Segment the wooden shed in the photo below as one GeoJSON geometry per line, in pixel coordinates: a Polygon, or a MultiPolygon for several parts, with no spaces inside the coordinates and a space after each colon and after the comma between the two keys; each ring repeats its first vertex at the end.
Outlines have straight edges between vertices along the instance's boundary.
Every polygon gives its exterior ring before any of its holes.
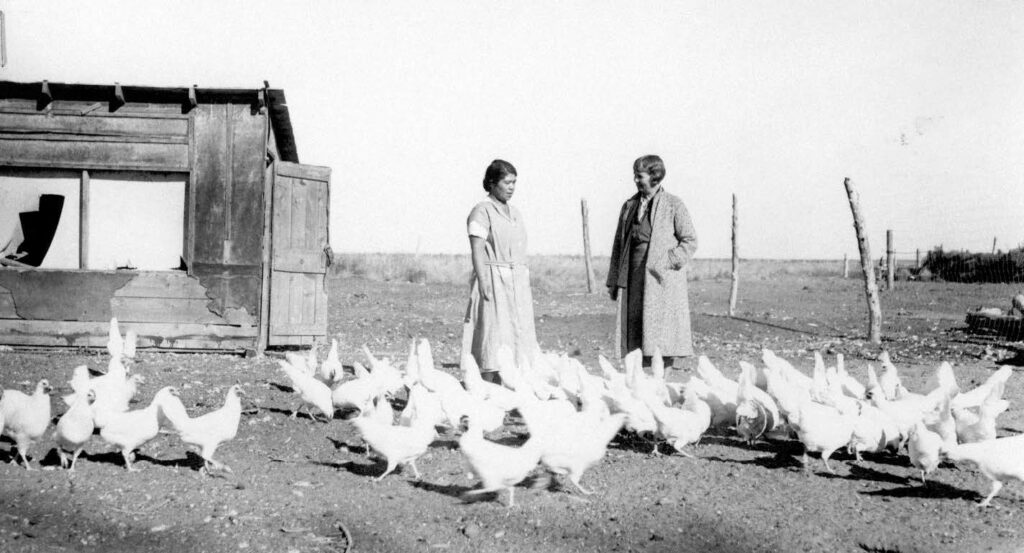
{"type": "Polygon", "coordinates": [[[270,88],[227,89],[0,82],[0,345],[105,346],[110,318],[117,317],[122,331],[135,330],[139,346],[172,350],[262,351],[268,346],[310,344],[327,334],[326,273],[331,257],[328,240],[329,168],[299,164],[284,91],[270,88]]]}

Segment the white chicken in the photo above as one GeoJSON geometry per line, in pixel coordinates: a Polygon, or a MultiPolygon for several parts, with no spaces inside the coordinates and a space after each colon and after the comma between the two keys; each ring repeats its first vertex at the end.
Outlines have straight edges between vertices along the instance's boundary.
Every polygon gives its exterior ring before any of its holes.
{"type": "Polygon", "coordinates": [[[405,407],[399,417],[399,425],[410,426],[414,420],[423,419],[430,421],[433,426],[448,425],[448,419],[443,409],[439,395],[429,391],[420,384],[414,384],[410,387],[405,407]]]}
{"type": "Polygon", "coordinates": [[[529,429],[531,438],[541,450],[540,463],[555,474],[567,475],[569,480],[581,493],[589,495],[594,492],[583,487],[580,482],[584,472],[597,463],[604,457],[609,443],[623,426],[626,417],[625,413],[608,414],[602,402],[592,402],[582,411],[552,418],[538,402],[532,402],[519,408],[529,429]]]}
{"type": "Polygon", "coordinates": [[[1009,364],[1001,368],[991,375],[984,383],[969,391],[960,394],[954,397],[951,404],[951,409],[966,409],[980,406],[987,401],[991,401],[1001,399],[1007,381],[1013,373],[1013,368],[1009,364]]]}
{"type": "Polygon", "coordinates": [[[678,452],[687,457],[693,458],[692,454],[686,452],[683,448],[691,444],[697,443],[710,426],[712,419],[711,409],[706,402],[699,398],[693,387],[688,387],[684,393],[684,404],[680,407],[669,407],[659,404],[648,404],[657,423],[657,434],[678,452]]]}
{"type": "Polygon", "coordinates": [[[44,379],[38,382],[32,395],[26,394],[18,390],[9,389],[5,390],[0,401],[0,412],[4,421],[3,433],[13,438],[19,455],[26,469],[31,470],[27,457],[29,448],[38,440],[43,437],[50,423],[51,413],[51,406],[49,394],[52,390],[48,381],[44,379]]]}
{"type": "Polygon", "coordinates": [[[95,428],[91,406],[95,400],[95,392],[89,389],[84,395],[79,394],[73,404],[59,419],[55,431],[55,440],[57,444],[57,451],[60,458],[61,467],[73,472],[75,467],[76,460],[83,450],[93,433],[95,428]],[[72,454],[69,462],[68,453],[72,454]]]}
{"type": "Polygon", "coordinates": [[[482,487],[465,493],[469,495],[496,492],[506,488],[509,492],[509,507],[514,507],[514,486],[526,478],[538,465],[542,451],[541,445],[538,441],[531,438],[519,447],[512,447],[492,442],[485,439],[481,428],[466,417],[461,425],[463,433],[459,440],[460,451],[476,477],[481,480],[482,487]]]}
{"type": "Polygon", "coordinates": [[[848,446],[848,451],[855,455],[856,462],[863,461],[862,452],[876,453],[889,450],[894,452],[898,450],[903,438],[895,421],[869,402],[861,402],[859,412],[856,417],[850,442],[848,446]]]}
{"type": "Polygon", "coordinates": [[[598,355],[598,360],[599,366],[602,372],[603,377],[609,387],[618,386],[625,386],[625,374],[617,370],[611,362],[602,355],[598,355]]]}
{"type": "Polygon", "coordinates": [[[968,461],[976,464],[981,472],[992,481],[992,486],[989,494],[978,506],[987,508],[1006,482],[1011,480],[1024,481],[1024,434],[1009,437],[999,438],[977,443],[961,444],[945,452],[946,458],[955,461],[968,461]]]}
{"type": "Polygon", "coordinates": [[[952,414],[950,406],[950,397],[946,396],[942,400],[936,412],[930,414],[926,416],[924,422],[927,429],[939,435],[942,440],[944,447],[949,448],[958,444],[958,440],[956,426],[956,421],[952,414]]]}
{"type": "Polygon", "coordinates": [[[756,367],[744,361],[740,361],[741,371],[737,389],[736,428],[741,437],[749,444],[779,427],[783,424],[776,404],[773,398],[763,390],[755,386],[756,378],[756,367]]]}
{"type": "Polygon", "coordinates": [[[769,366],[766,373],[768,391],[777,402],[781,414],[785,417],[804,447],[803,462],[806,471],[809,467],[809,459],[808,452],[820,452],[825,468],[831,473],[835,473],[828,463],[828,459],[834,451],[849,444],[851,440],[856,419],[856,414],[844,413],[835,408],[813,401],[808,390],[793,386],[782,375],[782,370],[779,365],[769,366]]]}
{"type": "Polygon", "coordinates": [[[138,339],[137,334],[133,329],[129,329],[125,335],[124,342],[123,357],[127,359],[135,359],[136,357],[138,339]]]}
{"type": "Polygon", "coordinates": [[[808,391],[812,388],[813,384],[812,378],[796,369],[793,365],[786,360],[777,356],[771,350],[765,349],[762,352],[762,359],[766,369],[763,373],[765,382],[764,390],[767,389],[767,369],[776,369],[778,370],[780,376],[786,380],[791,387],[802,389],[808,391]]]}
{"type": "Polygon", "coordinates": [[[917,395],[910,400],[888,400],[873,367],[868,364],[869,382],[866,394],[869,402],[892,420],[895,424],[904,441],[909,434],[914,425],[923,420],[925,415],[929,410],[925,404],[917,400],[917,395]]]}
{"type": "Polygon", "coordinates": [[[977,414],[974,409],[963,408],[953,409],[952,413],[954,420],[958,443],[975,443],[995,439],[997,435],[996,419],[1009,407],[1009,402],[1001,398],[1002,390],[998,387],[991,389],[989,396],[977,409],[977,414]]]}
{"type": "MultiPolygon", "coordinates": [[[[374,356],[365,344],[361,347],[370,363],[370,375],[376,387],[373,395],[387,394],[390,398],[406,386],[406,382],[401,373],[391,364],[389,359],[379,359],[374,356]]],[[[424,340],[427,355],[429,359],[429,367],[433,368],[433,363],[432,358],[429,358],[429,344],[424,340]]],[[[422,369],[424,360],[418,358],[418,369],[422,369]]]]}
{"type": "Polygon", "coordinates": [[[120,413],[110,413],[104,426],[100,431],[100,435],[103,440],[119,449],[125,461],[126,469],[131,472],[138,471],[132,465],[135,450],[158,435],[160,428],[160,413],[169,396],[177,396],[178,392],[176,388],[168,386],[159,390],[146,408],[120,413]]]}
{"type": "Polygon", "coordinates": [[[373,449],[384,457],[387,463],[385,471],[374,480],[378,482],[393,471],[400,464],[406,464],[411,468],[417,480],[422,477],[415,464],[416,459],[425,454],[436,435],[433,423],[426,417],[412,419],[409,426],[386,424],[367,416],[362,416],[351,420],[362,438],[373,449]]]}
{"type": "Polygon", "coordinates": [[[924,424],[919,421],[911,429],[907,443],[909,457],[912,465],[920,471],[922,485],[926,485],[926,475],[931,473],[938,467],[940,460],[940,452],[943,447],[943,440],[940,435],[926,428],[924,424]]]}
{"type": "MultiPolygon", "coordinates": [[[[300,408],[308,408],[309,404],[315,407],[329,420],[334,416],[334,405],[332,401],[332,390],[324,383],[302,370],[296,368],[290,363],[286,361],[279,361],[280,368],[288,378],[294,393],[298,395],[301,403],[292,410],[291,418],[295,418],[300,408]]],[[[313,418],[312,411],[309,418],[313,418]]]]}
{"type": "MultiPolygon", "coordinates": [[[[169,408],[164,410],[165,415],[182,442],[195,447],[204,461],[203,469],[208,473],[212,470],[222,470],[232,472],[229,466],[214,459],[213,456],[220,444],[236,438],[242,410],[240,396],[245,395],[239,384],[231,385],[227,392],[224,403],[220,408],[200,416],[192,418],[182,409],[173,411],[169,408]]],[[[167,401],[181,403],[177,397],[171,396],[167,401]]]]}
{"type": "Polygon", "coordinates": [[[120,332],[117,317],[112,317],[108,329],[108,340],[106,346],[107,351],[112,358],[119,359],[123,356],[125,347],[123,338],[120,332]]]}
{"type": "Polygon", "coordinates": [[[698,357],[697,374],[708,387],[708,395],[701,398],[706,401],[711,410],[712,416],[712,426],[718,426],[735,424],[739,385],[734,381],[724,376],[713,364],[708,357],[702,355],[698,357]]]}
{"type": "Polygon", "coordinates": [[[878,379],[878,383],[884,395],[885,399],[894,400],[898,398],[901,394],[901,388],[905,389],[899,376],[897,367],[892,362],[888,351],[882,351],[878,359],[882,365],[883,371],[878,379]]]}
{"type": "Polygon", "coordinates": [[[478,365],[470,352],[463,352],[460,363],[463,373],[463,382],[467,391],[477,399],[489,401],[507,411],[513,409],[519,400],[514,391],[501,385],[483,380],[478,365]]]}
{"type": "Polygon", "coordinates": [[[339,358],[338,345],[337,339],[332,339],[331,345],[326,358],[319,367],[319,379],[330,386],[332,386],[340,382],[344,379],[344,368],[339,358]]]}
{"type": "Polygon", "coordinates": [[[844,358],[843,354],[839,353],[836,356],[836,372],[843,391],[850,396],[857,399],[864,399],[866,391],[865,386],[848,373],[845,367],[844,358]]]}

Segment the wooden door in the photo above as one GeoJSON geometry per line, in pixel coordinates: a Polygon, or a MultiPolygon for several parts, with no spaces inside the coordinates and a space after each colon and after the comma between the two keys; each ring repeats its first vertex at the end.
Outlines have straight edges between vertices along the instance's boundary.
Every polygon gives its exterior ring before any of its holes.
{"type": "Polygon", "coordinates": [[[328,262],[329,168],[278,161],[274,164],[272,194],[269,328],[268,345],[306,345],[326,335],[328,302],[325,284],[328,262]]]}

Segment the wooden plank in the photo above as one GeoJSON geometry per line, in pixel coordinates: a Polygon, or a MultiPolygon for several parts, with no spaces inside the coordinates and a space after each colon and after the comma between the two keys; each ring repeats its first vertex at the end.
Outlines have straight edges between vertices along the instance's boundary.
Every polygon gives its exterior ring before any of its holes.
{"type": "Polygon", "coordinates": [[[269,344],[270,314],[271,299],[270,290],[271,277],[272,227],[273,192],[275,167],[272,163],[264,169],[264,197],[266,201],[263,207],[264,215],[263,240],[261,246],[261,277],[260,310],[258,325],[259,329],[259,335],[257,343],[257,353],[261,354],[269,344]]]}
{"type": "Polygon", "coordinates": [[[314,280],[316,287],[316,315],[314,319],[316,325],[320,330],[321,335],[326,335],[326,331],[328,324],[328,297],[326,287],[326,277],[315,277],[314,280]]]}
{"type": "Polygon", "coordinates": [[[209,310],[210,299],[148,298],[115,297],[110,300],[112,316],[123,322],[166,323],[228,324],[228,320],[218,316],[209,310]]]}
{"type": "Polygon", "coordinates": [[[8,289],[0,287],[0,319],[7,319],[18,318],[13,299],[13,297],[8,289]]]}
{"type": "Polygon", "coordinates": [[[305,248],[306,244],[307,230],[307,211],[306,207],[307,199],[307,190],[301,179],[293,181],[292,189],[291,228],[291,239],[289,243],[289,249],[300,248],[305,248]]]}
{"type": "MultiPolygon", "coordinates": [[[[136,332],[140,345],[168,349],[215,349],[240,350],[252,347],[255,339],[255,328],[220,325],[200,324],[132,323],[121,328],[126,331],[130,328],[136,332]]],[[[0,320],[0,343],[11,345],[105,347],[108,337],[109,322],[80,322],[0,320]]]]}
{"type": "Polygon", "coordinates": [[[65,168],[74,169],[143,170],[180,172],[189,171],[189,148],[187,144],[155,144],[78,141],[31,141],[13,140],[0,136],[0,165],[24,167],[65,168]]]}
{"type": "Polygon", "coordinates": [[[0,131],[0,140],[59,142],[133,143],[146,144],[188,144],[188,136],[177,137],[145,136],[112,136],[90,135],[72,135],[41,133],[12,133],[0,131]]]}
{"type": "Polygon", "coordinates": [[[233,169],[234,143],[233,130],[236,113],[235,106],[227,105],[226,112],[224,134],[226,153],[223,161],[224,165],[225,177],[222,191],[223,195],[223,207],[224,211],[223,222],[224,227],[223,234],[223,244],[221,259],[225,265],[233,262],[230,257],[231,253],[230,245],[234,234],[232,224],[234,208],[234,202],[233,193],[235,186],[233,169]]]}
{"type": "Polygon", "coordinates": [[[208,299],[207,292],[198,279],[180,271],[141,272],[132,280],[114,293],[115,297],[161,298],[208,299]]]}
{"type": "Polygon", "coordinates": [[[194,201],[195,211],[194,234],[194,263],[221,263],[223,251],[222,245],[224,240],[228,238],[225,233],[225,221],[224,188],[226,184],[226,145],[224,140],[227,110],[225,105],[201,105],[193,110],[195,126],[195,180],[194,201]]]}
{"type": "Polygon", "coordinates": [[[79,210],[80,210],[79,229],[79,268],[85,268],[87,263],[89,248],[89,218],[90,192],[90,176],[87,170],[81,171],[79,210]]]}
{"type": "Polygon", "coordinates": [[[300,318],[303,324],[309,324],[315,327],[316,319],[316,277],[312,275],[302,275],[301,279],[303,283],[303,300],[301,306],[301,314],[300,318]]]}
{"type": "Polygon", "coordinates": [[[325,167],[317,166],[287,162],[277,162],[277,175],[302,179],[310,179],[328,183],[332,169],[325,167]]]}
{"type": "Polygon", "coordinates": [[[265,136],[267,124],[266,114],[252,113],[249,105],[235,105],[231,137],[232,145],[230,160],[233,187],[231,192],[232,206],[230,215],[231,257],[232,263],[257,265],[261,262],[264,215],[263,206],[264,196],[263,184],[265,161],[265,136]]]}
{"type": "Polygon", "coordinates": [[[275,252],[273,260],[273,270],[278,271],[305,273],[326,273],[326,261],[324,253],[322,249],[292,249],[275,252]]]}
{"type": "Polygon", "coordinates": [[[188,138],[188,116],[179,116],[175,118],[148,118],[132,116],[83,115],[6,113],[0,111],[0,133],[25,134],[41,134],[61,136],[66,140],[71,135],[98,137],[175,140],[188,138]]]}

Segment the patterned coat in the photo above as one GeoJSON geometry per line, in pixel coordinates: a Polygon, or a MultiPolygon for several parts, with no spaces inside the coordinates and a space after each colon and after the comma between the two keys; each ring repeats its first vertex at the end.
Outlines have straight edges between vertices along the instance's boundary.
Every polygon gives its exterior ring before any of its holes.
{"type": "MultiPolygon", "coordinates": [[[[688,212],[682,200],[664,190],[655,195],[650,206],[652,230],[648,251],[644,284],[645,288],[643,304],[643,355],[653,355],[656,346],[664,356],[691,356],[693,353],[686,267],[697,249],[697,236],[688,212]]],[[[629,253],[625,248],[628,233],[639,202],[639,193],[626,200],[622,207],[614,240],[606,286],[617,286],[620,271],[629,271],[629,253]]],[[[626,294],[623,289],[618,295],[619,314],[616,331],[616,350],[620,357],[628,353],[621,350],[625,341],[626,294]]]]}

